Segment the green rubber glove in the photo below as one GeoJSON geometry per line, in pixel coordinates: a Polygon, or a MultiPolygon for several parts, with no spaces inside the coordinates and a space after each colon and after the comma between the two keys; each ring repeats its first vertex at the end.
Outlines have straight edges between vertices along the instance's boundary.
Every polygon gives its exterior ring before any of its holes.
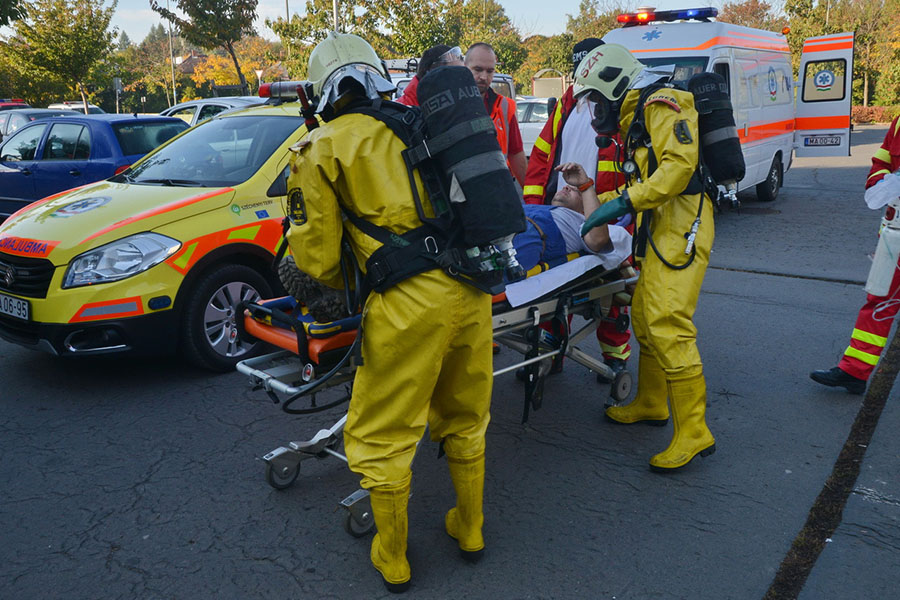
{"type": "Polygon", "coordinates": [[[633,207],[626,191],[620,196],[603,204],[590,214],[581,228],[581,233],[582,237],[595,227],[605,224],[625,214],[633,211],[633,207]]]}

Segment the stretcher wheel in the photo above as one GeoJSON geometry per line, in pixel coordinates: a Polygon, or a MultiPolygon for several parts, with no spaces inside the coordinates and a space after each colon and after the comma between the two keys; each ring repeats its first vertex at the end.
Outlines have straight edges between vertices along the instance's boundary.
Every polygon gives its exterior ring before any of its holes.
{"type": "Polygon", "coordinates": [[[268,484],[275,489],[279,490],[283,490],[292,486],[298,477],[300,470],[300,463],[298,462],[294,468],[284,472],[284,469],[277,469],[270,463],[266,464],[265,478],[268,484]]]}
{"type": "Polygon", "coordinates": [[[630,397],[633,381],[630,372],[626,371],[622,371],[617,373],[612,382],[610,394],[616,404],[620,403],[626,400],[630,397]]]}
{"type": "Polygon", "coordinates": [[[372,531],[375,525],[373,516],[370,510],[363,513],[362,521],[357,520],[351,512],[347,512],[344,518],[343,524],[345,531],[351,535],[358,538],[364,537],[372,531]]]}

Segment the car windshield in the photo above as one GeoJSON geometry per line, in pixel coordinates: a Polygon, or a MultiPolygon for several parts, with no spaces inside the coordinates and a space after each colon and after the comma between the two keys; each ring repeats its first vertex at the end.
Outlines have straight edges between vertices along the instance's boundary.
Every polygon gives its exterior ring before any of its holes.
{"type": "Polygon", "coordinates": [[[705,72],[708,61],[707,57],[663,57],[661,58],[643,58],[638,60],[646,66],[650,67],[675,64],[673,82],[686,89],[687,83],[694,74],[705,72]]]}
{"type": "Polygon", "coordinates": [[[139,120],[129,121],[113,123],[112,127],[119,142],[123,155],[127,156],[136,155],[143,155],[167,141],[188,127],[187,124],[175,122],[143,122],[139,120]]]}
{"type": "Polygon", "coordinates": [[[237,185],[249,179],[288,137],[304,123],[303,117],[268,116],[239,116],[213,119],[195,127],[122,175],[131,183],[155,185],[179,185],[205,187],[215,187],[237,185]]]}

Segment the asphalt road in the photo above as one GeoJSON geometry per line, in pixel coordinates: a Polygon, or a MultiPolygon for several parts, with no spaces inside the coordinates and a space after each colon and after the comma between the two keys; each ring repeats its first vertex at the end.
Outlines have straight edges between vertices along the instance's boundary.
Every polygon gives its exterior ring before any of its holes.
{"type": "MultiPolygon", "coordinates": [[[[861,403],[861,398],[815,385],[806,376],[811,369],[831,367],[843,351],[859,307],[879,219],[861,200],[870,158],[886,128],[862,126],[854,136],[853,157],[838,159],[797,159],[776,202],[766,205],[745,194],[743,212],[715,215],[717,238],[696,317],[709,390],[708,421],[719,452],[670,477],[648,472],[647,459],[667,445],[671,428],[615,427],[600,419],[608,390],[577,364],[548,381],[543,408],[521,426],[522,388],[510,374],[497,378],[489,432],[485,512],[486,558],[476,567],[462,562],[443,530],[443,514],[452,504],[452,487],[435,444],[423,443],[415,464],[410,513],[409,557],[414,574],[410,598],[559,598],[761,600],[827,477],[861,403]]],[[[305,462],[297,485],[281,493],[267,486],[258,457],[289,440],[306,439],[341,416],[340,410],[304,417],[286,416],[238,373],[216,376],[193,370],[175,359],[102,358],[72,361],[62,360],[0,342],[0,599],[388,598],[368,558],[370,538],[355,539],[343,532],[337,502],[356,489],[359,480],[335,459],[305,462]]],[[[892,397],[883,416],[841,526],[814,569],[801,598],[893,598],[900,559],[900,492],[897,477],[899,411],[892,397]]],[[[505,349],[496,364],[513,360],[505,349]]]]}

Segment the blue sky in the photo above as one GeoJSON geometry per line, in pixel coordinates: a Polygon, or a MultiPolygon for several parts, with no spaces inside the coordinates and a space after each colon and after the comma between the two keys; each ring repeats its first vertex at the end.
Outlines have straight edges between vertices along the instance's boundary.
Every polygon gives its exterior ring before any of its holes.
{"type": "MultiPolygon", "coordinates": [[[[567,16],[578,13],[579,0],[500,0],[507,13],[523,35],[536,34],[552,35],[564,32],[567,16]]],[[[151,26],[160,22],[160,17],[149,8],[149,0],[119,0],[112,24],[127,33],[133,42],[139,42],[145,37],[151,26]]],[[[264,37],[274,39],[275,35],[264,27],[265,18],[276,18],[285,15],[285,0],[259,0],[257,28],[264,37]]],[[[683,0],[658,0],[649,4],[660,9],[682,8],[692,6],[720,5],[720,1],[710,2],[683,0]]],[[[288,0],[288,5],[292,13],[303,11],[305,7],[305,0],[288,0]]],[[[632,5],[647,4],[638,2],[631,2],[632,5]]],[[[175,0],[169,1],[174,8],[175,0]]],[[[159,0],[161,5],[165,0],[159,0]]]]}

